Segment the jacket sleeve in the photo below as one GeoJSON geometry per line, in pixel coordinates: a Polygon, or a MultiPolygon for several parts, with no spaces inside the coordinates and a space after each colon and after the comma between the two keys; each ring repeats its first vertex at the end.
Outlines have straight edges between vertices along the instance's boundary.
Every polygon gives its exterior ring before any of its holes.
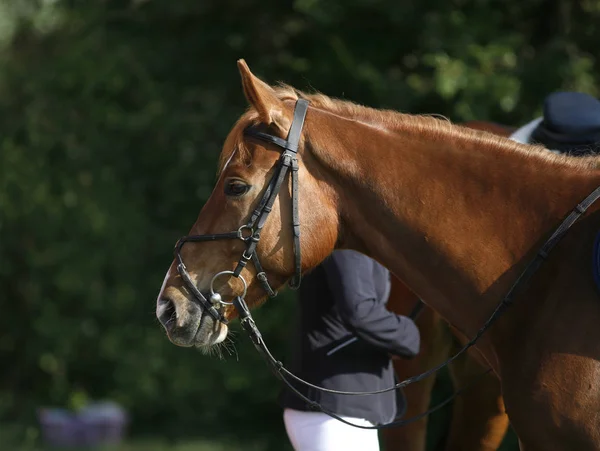
{"type": "Polygon", "coordinates": [[[390,353],[404,357],[413,357],[418,354],[420,346],[420,336],[418,328],[410,318],[386,310],[385,303],[378,300],[373,278],[374,261],[362,254],[351,250],[337,250],[323,263],[327,278],[337,308],[342,318],[357,337],[371,345],[385,350],[390,353]]]}

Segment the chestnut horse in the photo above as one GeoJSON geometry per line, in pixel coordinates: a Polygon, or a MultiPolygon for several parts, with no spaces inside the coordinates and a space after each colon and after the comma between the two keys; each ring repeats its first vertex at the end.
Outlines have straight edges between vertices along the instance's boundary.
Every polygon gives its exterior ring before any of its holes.
{"type": "MultiPolygon", "coordinates": [[[[502,443],[509,425],[508,418],[505,412],[499,383],[496,377],[491,374],[480,376],[484,367],[468,354],[449,366],[451,377],[456,390],[472,383],[475,378],[479,378],[477,382],[455,399],[453,403],[451,422],[444,448],[449,451],[496,451],[502,443]]],[[[394,367],[400,381],[421,373],[446,360],[457,350],[453,344],[454,340],[463,338],[453,336],[450,330],[439,314],[425,306],[420,312],[415,320],[419,328],[421,337],[421,348],[418,356],[411,360],[394,359],[394,367]]],[[[428,416],[404,426],[384,430],[382,438],[386,451],[426,451],[428,416]]],[[[431,377],[404,387],[407,404],[406,418],[414,417],[429,409],[435,377],[431,377]]],[[[387,308],[399,314],[410,315],[421,300],[394,276],[387,308]]],[[[507,137],[513,132],[513,128],[482,121],[470,121],[462,124],[473,129],[484,130],[507,137]]]]}
{"type": "Polygon", "coordinates": [[[244,61],[238,63],[250,109],[242,115],[225,140],[217,185],[187,237],[177,244],[176,255],[157,298],[157,315],[173,344],[207,348],[223,341],[228,333],[227,322],[241,312],[246,329],[254,326],[244,305],[255,307],[272,291],[292,278],[296,286],[302,273],[318,265],[336,248],[353,248],[379,261],[465,337],[474,337],[493,312],[503,312],[475,345],[500,381],[507,414],[524,451],[591,451],[600,449],[600,302],[590,268],[595,238],[600,226],[599,204],[593,203],[600,183],[598,157],[568,157],[435,118],[372,109],[318,94],[307,95],[288,87],[273,88],[253,75],[244,61]],[[561,238],[551,254],[538,253],[565,218],[579,218],[574,209],[586,198],[593,205],[561,238]],[[526,268],[545,257],[544,263],[515,293],[512,289],[526,268]],[[509,290],[513,294],[512,303],[502,302],[509,290]]]}

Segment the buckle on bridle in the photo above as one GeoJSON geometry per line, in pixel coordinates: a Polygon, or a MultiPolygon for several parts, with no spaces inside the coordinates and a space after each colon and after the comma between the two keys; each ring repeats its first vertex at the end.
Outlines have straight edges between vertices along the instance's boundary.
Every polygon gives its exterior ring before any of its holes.
{"type": "Polygon", "coordinates": [[[262,341],[262,336],[255,323],[251,315],[249,308],[246,303],[243,297],[237,296],[234,299],[233,304],[237,311],[240,318],[240,323],[243,328],[251,339],[255,346],[259,346],[262,341]]]}

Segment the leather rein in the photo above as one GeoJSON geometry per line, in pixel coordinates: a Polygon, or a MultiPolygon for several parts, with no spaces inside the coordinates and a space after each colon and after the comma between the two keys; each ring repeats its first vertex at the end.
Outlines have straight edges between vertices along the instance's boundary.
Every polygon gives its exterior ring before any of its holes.
{"type": "MultiPolygon", "coordinates": [[[[293,120],[286,140],[260,131],[255,127],[246,128],[244,134],[272,144],[282,149],[282,153],[276,165],[276,170],[266,190],[247,223],[235,231],[217,234],[185,236],[179,240],[175,247],[175,254],[178,264],[177,269],[189,291],[215,320],[228,323],[223,314],[224,306],[232,304],[239,314],[241,325],[278,379],[312,408],[346,424],[363,429],[381,429],[405,425],[418,420],[448,404],[453,398],[469,388],[491,369],[479,375],[468,385],[455,392],[448,398],[429,410],[410,419],[393,421],[384,425],[364,426],[351,423],[306,397],[290,381],[296,382],[310,388],[323,392],[339,395],[366,396],[390,392],[422,380],[444,368],[471,348],[512,303],[518,287],[526,284],[542,265],[549,253],[572,226],[600,196],[600,186],[575,207],[543,245],[516,280],[487,320],[471,340],[464,345],[458,352],[444,362],[421,374],[411,377],[388,388],[374,391],[352,392],[329,389],[315,385],[298,377],[285,368],[282,362],[273,356],[259,330],[244,299],[247,285],[240,273],[251,259],[255,266],[258,279],[270,297],[277,294],[271,287],[257,255],[256,250],[262,230],[287,173],[291,170],[292,186],[292,207],[293,241],[295,260],[295,274],[290,284],[291,288],[299,288],[301,278],[300,227],[298,209],[298,152],[300,138],[309,102],[300,98],[296,103],[293,120]],[[199,290],[193,282],[186,268],[181,255],[181,249],[186,242],[206,242],[223,239],[240,239],[247,245],[234,271],[222,271],[213,276],[210,286],[210,302],[199,290]],[[213,287],[215,279],[223,274],[241,279],[245,290],[231,302],[225,302],[213,287]]],[[[417,317],[422,307],[417,305],[411,316],[417,317]]]]}

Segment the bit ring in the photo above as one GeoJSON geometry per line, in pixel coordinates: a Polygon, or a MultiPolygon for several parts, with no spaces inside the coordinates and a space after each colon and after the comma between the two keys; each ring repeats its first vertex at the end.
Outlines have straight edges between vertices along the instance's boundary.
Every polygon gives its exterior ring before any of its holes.
{"type": "MultiPolygon", "coordinates": [[[[233,305],[233,302],[229,302],[221,300],[219,293],[215,293],[214,288],[214,282],[217,277],[224,274],[231,275],[235,276],[235,272],[227,270],[226,271],[222,271],[214,275],[210,283],[211,301],[214,298],[215,301],[223,305],[233,305]]],[[[247,284],[244,278],[240,275],[236,277],[242,281],[244,288],[241,298],[245,298],[247,291],[247,284]]]]}

